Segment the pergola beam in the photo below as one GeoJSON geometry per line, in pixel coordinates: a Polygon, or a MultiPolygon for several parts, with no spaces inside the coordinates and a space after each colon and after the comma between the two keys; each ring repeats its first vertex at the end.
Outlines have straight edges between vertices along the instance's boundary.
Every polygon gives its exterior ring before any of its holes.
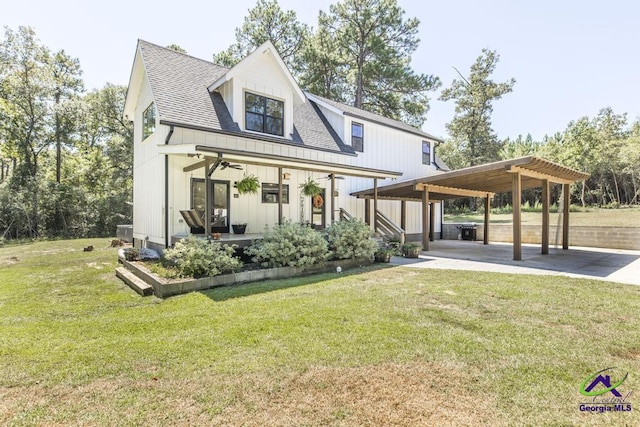
{"type": "Polygon", "coordinates": [[[479,197],[483,198],[488,196],[493,197],[494,193],[482,191],[451,187],[443,186],[439,185],[418,183],[414,185],[414,189],[418,191],[422,191],[423,189],[427,188],[430,193],[436,193],[449,195],[453,195],[465,197],[479,197]]]}
{"type": "Polygon", "coordinates": [[[564,179],[553,175],[540,172],[516,166],[509,165],[504,168],[507,173],[518,173],[522,176],[537,179],[544,181],[545,180],[552,182],[563,184],[569,184],[575,181],[574,180],[564,179]]]}

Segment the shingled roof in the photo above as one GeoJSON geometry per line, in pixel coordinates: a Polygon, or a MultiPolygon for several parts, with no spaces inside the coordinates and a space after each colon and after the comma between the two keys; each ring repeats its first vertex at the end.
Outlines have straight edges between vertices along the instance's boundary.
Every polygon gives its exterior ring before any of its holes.
{"type": "Polygon", "coordinates": [[[325,103],[332,107],[341,111],[345,115],[369,121],[417,135],[434,140],[444,142],[441,138],[434,136],[406,123],[379,115],[362,109],[309,93],[312,100],[315,98],[322,103],[325,103]]]}
{"type": "MultiPolygon", "coordinates": [[[[221,95],[217,92],[210,93],[207,88],[227,72],[228,68],[141,40],[138,41],[144,65],[155,101],[160,123],[182,126],[214,132],[231,133],[253,138],[257,138],[255,134],[243,131],[233,119],[221,95]]],[[[354,153],[353,149],[341,140],[315,104],[307,102],[295,108],[293,118],[294,132],[292,139],[286,142],[309,148],[347,153],[354,153]]],[[[263,135],[259,139],[282,143],[283,139],[263,135]]]]}

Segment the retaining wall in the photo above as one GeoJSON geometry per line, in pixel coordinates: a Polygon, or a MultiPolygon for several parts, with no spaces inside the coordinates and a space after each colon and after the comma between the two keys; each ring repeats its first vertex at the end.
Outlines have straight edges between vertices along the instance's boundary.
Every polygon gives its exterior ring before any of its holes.
{"type": "MultiPolygon", "coordinates": [[[[569,226],[569,246],[596,247],[614,249],[640,250],[640,228],[627,227],[587,226],[569,226]]],[[[512,224],[490,224],[489,240],[496,242],[513,242],[513,231],[512,224]]],[[[542,232],[542,225],[522,225],[522,243],[541,244],[542,232]]],[[[550,246],[562,245],[562,226],[550,225],[549,230],[549,236],[550,246]]],[[[457,227],[462,224],[443,224],[443,239],[456,240],[460,231],[457,227]]],[[[484,224],[477,224],[477,240],[484,240],[484,224]]]]}

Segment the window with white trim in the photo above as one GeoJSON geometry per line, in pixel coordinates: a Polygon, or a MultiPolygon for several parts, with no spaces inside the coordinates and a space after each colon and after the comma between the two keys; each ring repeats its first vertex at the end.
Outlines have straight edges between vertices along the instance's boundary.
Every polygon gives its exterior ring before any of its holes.
{"type": "Polygon", "coordinates": [[[156,125],[155,110],[154,103],[152,102],[143,113],[143,127],[142,125],[143,131],[142,140],[144,140],[155,132],[156,125]]]}
{"type": "Polygon", "coordinates": [[[426,165],[430,165],[431,163],[431,146],[429,141],[422,141],[422,163],[426,165]]]}

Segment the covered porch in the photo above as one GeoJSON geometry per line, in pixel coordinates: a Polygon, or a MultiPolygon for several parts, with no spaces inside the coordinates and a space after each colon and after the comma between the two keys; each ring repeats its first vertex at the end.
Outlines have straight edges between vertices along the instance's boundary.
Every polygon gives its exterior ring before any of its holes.
{"type": "Polygon", "coordinates": [[[542,231],[541,254],[549,254],[549,228],[550,184],[562,184],[562,208],[563,216],[562,247],[566,250],[569,246],[569,230],[570,184],[588,178],[588,174],[568,168],[538,157],[528,156],[455,170],[386,186],[373,188],[352,193],[356,197],[366,199],[374,199],[374,204],[380,199],[401,201],[402,210],[406,202],[417,202],[422,204],[422,238],[423,250],[429,251],[433,225],[433,202],[462,197],[476,197],[484,199],[484,244],[488,245],[490,237],[490,203],[495,193],[511,192],[513,202],[513,260],[522,260],[521,198],[523,189],[534,188],[542,188],[542,231]]]}
{"type": "MultiPolygon", "coordinates": [[[[187,191],[186,183],[196,181],[201,189],[201,221],[198,225],[198,233],[205,237],[205,230],[220,233],[220,240],[242,246],[248,245],[251,241],[261,237],[260,233],[265,223],[280,224],[287,220],[302,221],[296,213],[303,211],[302,200],[298,186],[301,176],[322,176],[324,204],[322,214],[328,225],[343,215],[343,210],[338,198],[337,184],[347,177],[370,178],[375,184],[379,180],[400,177],[402,173],[314,159],[306,159],[194,144],[163,145],[161,151],[167,159],[167,171],[165,185],[165,217],[166,248],[189,234],[175,226],[175,217],[187,210],[194,210],[193,197],[190,204],[189,197],[178,193],[187,191]],[[245,204],[246,198],[240,197],[230,184],[251,170],[259,170],[266,174],[260,181],[263,186],[263,198],[245,204]],[[246,234],[231,233],[230,225],[239,222],[229,218],[229,209],[232,205],[236,214],[249,209],[254,218],[260,218],[260,222],[253,221],[253,228],[246,234]],[[213,207],[217,194],[212,182],[226,185],[225,198],[227,207],[220,211],[213,207]],[[269,201],[264,200],[264,186],[267,182],[270,187],[269,201]],[[226,230],[218,228],[221,217],[225,222],[226,230]],[[266,211],[270,212],[271,221],[267,221],[264,216],[266,211]],[[174,215],[173,224],[169,216],[174,215]],[[178,158],[180,163],[174,163],[178,158]]],[[[347,192],[342,192],[342,196],[355,201],[347,192]]]]}

